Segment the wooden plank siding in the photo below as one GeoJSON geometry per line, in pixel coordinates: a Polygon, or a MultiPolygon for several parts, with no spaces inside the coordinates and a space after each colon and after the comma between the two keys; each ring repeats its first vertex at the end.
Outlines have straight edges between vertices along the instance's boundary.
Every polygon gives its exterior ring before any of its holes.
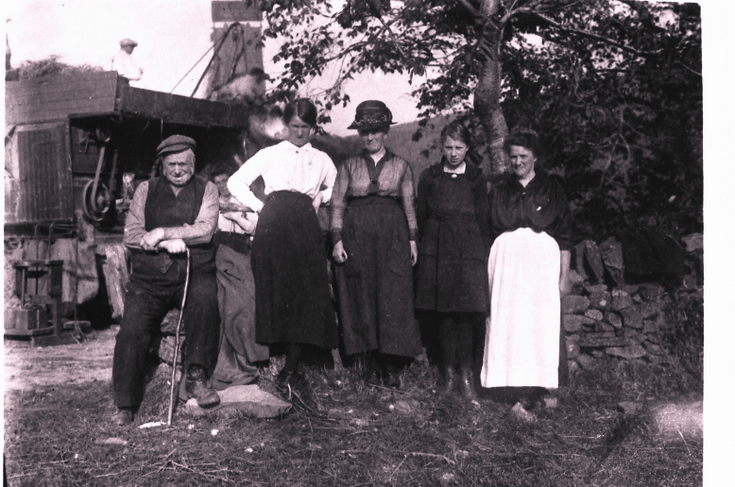
{"type": "Polygon", "coordinates": [[[87,115],[113,113],[115,108],[118,84],[118,77],[116,72],[99,72],[76,77],[59,77],[41,81],[33,80],[6,83],[5,105],[6,109],[6,125],[55,121],[67,119],[70,114],[87,115]]]}
{"type": "Polygon", "coordinates": [[[9,201],[6,193],[5,224],[30,223],[48,221],[72,221],[74,217],[72,184],[71,160],[68,154],[68,138],[69,128],[66,120],[49,124],[25,125],[15,131],[10,143],[14,146],[11,152],[11,160],[6,162],[6,178],[17,182],[12,189],[9,201]]]}
{"type": "Polygon", "coordinates": [[[247,110],[240,106],[192,98],[131,87],[125,79],[118,76],[116,72],[99,72],[77,77],[60,77],[42,81],[6,82],[6,122],[7,126],[55,121],[83,117],[109,115],[130,115],[164,121],[170,123],[202,126],[247,127],[247,110]]]}
{"type": "Polygon", "coordinates": [[[188,125],[232,127],[246,127],[248,122],[247,109],[243,106],[186,97],[135,88],[128,86],[121,86],[117,111],[123,115],[130,114],[146,118],[160,119],[165,122],[188,125]]]}

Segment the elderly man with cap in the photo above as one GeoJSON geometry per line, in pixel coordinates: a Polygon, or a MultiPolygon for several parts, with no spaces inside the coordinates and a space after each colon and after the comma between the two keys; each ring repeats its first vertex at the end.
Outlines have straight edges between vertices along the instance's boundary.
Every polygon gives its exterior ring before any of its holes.
{"type": "Polygon", "coordinates": [[[112,59],[112,70],[117,71],[119,75],[126,78],[131,81],[136,81],[140,80],[143,74],[143,70],[132,57],[132,53],[135,47],[139,44],[135,41],[129,38],[125,38],[119,41],[120,49],[112,59]]]}
{"type": "Polygon", "coordinates": [[[216,186],[194,174],[196,142],[189,137],[174,135],[161,142],[157,149],[157,160],[160,164],[161,176],[140,184],[135,193],[125,225],[124,242],[131,254],[132,270],[126,294],[124,314],[116,340],[113,364],[113,384],[116,412],[112,420],[119,425],[130,424],[143,396],[145,370],[152,329],[158,327],[169,309],[180,307],[188,277],[189,281],[183,316],[185,335],[186,392],[203,407],[219,404],[219,396],[211,387],[210,378],[216,363],[219,341],[219,321],[213,237],[218,221],[218,192],[216,186]],[[187,248],[191,260],[187,267],[187,248]]]}

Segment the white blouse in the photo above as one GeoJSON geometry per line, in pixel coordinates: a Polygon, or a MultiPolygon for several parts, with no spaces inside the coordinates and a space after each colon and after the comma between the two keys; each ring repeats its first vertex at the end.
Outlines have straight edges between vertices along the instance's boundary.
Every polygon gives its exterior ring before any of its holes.
{"type": "Polygon", "coordinates": [[[230,191],[240,202],[258,212],[262,210],[263,204],[248,187],[261,175],[265,184],[264,193],[267,195],[275,191],[291,191],[303,193],[314,199],[321,191],[323,203],[327,203],[331,197],[337,171],[329,156],[308,143],[300,148],[288,141],[283,141],[276,145],[261,150],[243,164],[229,179],[227,184],[230,191]]]}

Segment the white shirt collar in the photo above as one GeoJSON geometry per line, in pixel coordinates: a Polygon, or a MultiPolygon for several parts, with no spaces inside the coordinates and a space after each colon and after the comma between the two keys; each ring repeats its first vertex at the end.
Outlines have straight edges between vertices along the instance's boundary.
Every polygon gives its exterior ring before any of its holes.
{"type": "Polygon", "coordinates": [[[284,140],[278,145],[280,145],[284,148],[290,150],[298,151],[299,150],[308,150],[312,149],[312,146],[310,142],[308,142],[302,146],[300,147],[297,146],[292,143],[288,140],[284,140]]]}
{"type": "Polygon", "coordinates": [[[443,172],[447,173],[458,174],[464,174],[466,169],[466,162],[463,161],[459,166],[454,169],[449,168],[445,165],[443,165],[443,172]]]}

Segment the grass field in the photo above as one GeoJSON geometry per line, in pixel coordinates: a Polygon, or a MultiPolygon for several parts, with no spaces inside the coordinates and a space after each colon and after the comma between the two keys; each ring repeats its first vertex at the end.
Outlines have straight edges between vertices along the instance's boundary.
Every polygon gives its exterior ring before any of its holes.
{"type": "MultiPolygon", "coordinates": [[[[670,366],[610,362],[574,376],[570,387],[557,393],[558,406],[534,410],[538,421],[527,424],[508,415],[512,405],[484,393],[476,403],[442,399],[436,394],[437,368],[418,360],[402,373],[402,388],[397,391],[365,385],[359,366],[330,370],[314,364],[304,368],[309,386],[294,401],[294,410],[277,420],[258,420],[239,415],[227,417],[191,417],[177,411],[173,425],[140,430],[137,425],[166,419],[169,367],[160,365],[147,389],[146,397],[133,427],[117,428],[108,421],[113,410],[110,381],[101,381],[6,392],[5,457],[9,485],[16,486],[168,486],[236,485],[251,486],[456,486],[689,486],[702,484],[703,441],[701,427],[702,379],[670,366]],[[622,401],[636,401],[641,407],[633,414],[624,414],[617,405],[622,401]]],[[[281,357],[261,371],[261,388],[275,392],[273,376],[281,357]]]]}

